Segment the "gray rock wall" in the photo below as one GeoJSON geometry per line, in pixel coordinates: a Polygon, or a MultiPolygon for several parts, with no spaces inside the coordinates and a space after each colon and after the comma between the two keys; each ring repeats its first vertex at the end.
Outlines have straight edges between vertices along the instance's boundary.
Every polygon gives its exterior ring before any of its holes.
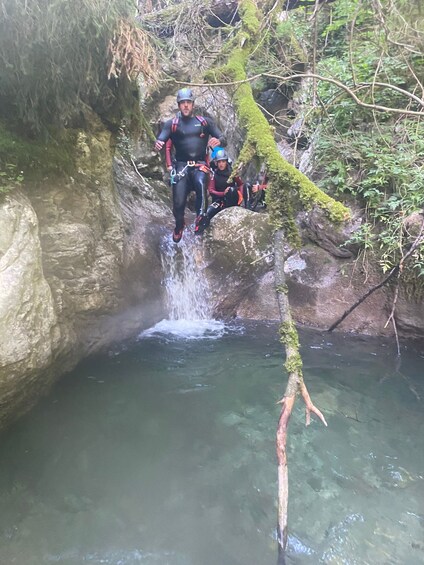
{"type": "MultiPolygon", "coordinates": [[[[274,282],[272,236],[266,214],[251,212],[243,209],[231,208],[221,212],[212,220],[210,232],[205,237],[207,268],[204,273],[209,278],[216,315],[255,319],[280,320],[274,282]]],[[[308,225],[304,214],[298,219],[303,230],[304,244],[300,250],[286,249],[285,271],[293,317],[299,324],[320,329],[328,329],[344,312],[370,289],[383,279],[377,268],[364,267],[349,250],[339,246],[350,236],[352,225],[336,230],[328,223],[312,214],[313,222],[308,225]]],[[[351,332],[368,335],[394,336],[393,326],[387,323],[393,303],[393,287],[389,285],[378,290],[352,312],[338,327],[338,331],[351,332]]],[[[424,306],[422,301],[408,297],[401,291],[397,302],[395,319],[401,337],[420,340],[424,338],[424,306]]],[[[355,218],[351,224],[358,224],[355,218]]]]}
{"type": "Polygon", "coordinates": [[[30,201],[21,194],[15,194],[7,197],[0,208],[0,224],[2,228],[0,235],[0,408],[0,426],[5,423],[12,407],[13,412],[18,415],[24,411],[26,406],[31,403],[31,397],[45,387],[50,379],[47,375],[46,382],[38,382],[37,375],[52,364],[61,337],[54,300],[51,289],[44,276],[42,265],[42,252],[38,234],[38,220],[30,201]]]}
{"type": "Polygon", "coordinates": [[[74,176],[62,175],[26,184],[22,193],[12,193],[0,202],[0,394],[0,428],[30,408],[55,379],[87,355],[135,334],[162,317],[161,263],[157,250],[161,233],[169,216],[169,209],[152,187],[141,180],[134,170],[117,160],[114,172],[110,133],[95,121],[92,131],[79,134],[77,144],[78,162],[74,176]]]}

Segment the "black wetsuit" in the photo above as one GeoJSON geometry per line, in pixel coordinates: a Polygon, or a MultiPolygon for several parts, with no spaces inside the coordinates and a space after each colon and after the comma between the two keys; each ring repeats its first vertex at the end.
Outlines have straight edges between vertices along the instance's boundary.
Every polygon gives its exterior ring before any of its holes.
{"type": "MultiPolygon", "coordinates": [[[[209,136],[218,138],[221,145],[225,145],[225,140],[223,135],[211,118],[203,118],[199,120],[196,116],[186,117],[179,115],[176,129],[174,119],[167,120],[164,125],[157,139],[165,142],[170,138],[176,151],[175,160],[176,158],[175,168],[177,176],[186,166],[188,161],[193,161],[197,164],[206,164],[206,154],[209,136]]],[[[184,211],[189,192],[194,190],[196,194],[196,212],[198,216],[206,214],[207,204],[207,191],[208,173],[195,166],[186,167],[185,173],[173,186],[173,212],[176,222],[176,230],[181,229],[184,224],[184,211]]]]}
{"type": "Polygon", "coordinates": [[[212,205],[207,208],[207,215],[210,220],[222,209],[238,205],[239,197],[238,191],[243,189],[242,181],[237,175],[230,184],[228,180],[232,172],[232,167],[228,163],[226,167],[222,172],[218,167],[213,169],[214,174],[209,184],[209,192],[212,197],[212,205]],[[231,189],[225,195],[224,192],[227,188],[231,189]]]}

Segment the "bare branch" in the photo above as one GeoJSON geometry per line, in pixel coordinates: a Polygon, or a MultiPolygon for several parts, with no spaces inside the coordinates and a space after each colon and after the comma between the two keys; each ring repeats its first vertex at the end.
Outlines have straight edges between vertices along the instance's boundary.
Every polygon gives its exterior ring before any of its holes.
{"type": "MultiPolygon", "coordinates": [[[[282,83],[291,81],[295,79],[308,78],[330,83],[333,84],[345,92],[355,101],[357,105],[371,110],[411,116],[424,117],[424,101],[407,91],[398,87],[384,83],[374,83],[388,88],[392,88],[397,91],[410,98],[414,99],[423,109],[419,111],[408,110],[407,108],[392,108],[380,105],[367,103],[360,99],[351,88],[336,79],[309,72],[307,73],[298,73],[287,76],[283,76],[271,73],[260,73],[242,80],[225,82],[207,83],[191,83],[191,86],[208,87],[218,87],[235,86],[251,82],[262,77],[277,79],[282,83]]],[[[187,84],[180,81],[176,81],[177,84],[187,84]]],[[[367,84],[362,86],[372,86],[367,84]]]]}
{"type": "Polygon", "coordinates": [[[409,258],[419,245],[424,242],[424,237],[423,233],[424,229],[424,218],[420,231],[417,237],[408,251],[402,258],[400,262],[393,268],[385,279],[370,289],[361,297],[347,310],[344,313],[336,322],[332,324],[328,330],[330,332],[334,330],[345,318],[374,292],[383,286],[396,275],[399,276],[403,268],[405,261],[409,258]]]}

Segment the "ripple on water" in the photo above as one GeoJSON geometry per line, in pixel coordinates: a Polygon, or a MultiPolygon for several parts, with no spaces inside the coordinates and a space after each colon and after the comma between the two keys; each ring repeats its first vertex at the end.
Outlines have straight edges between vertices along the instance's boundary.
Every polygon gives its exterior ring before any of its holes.
{"type": "Polygon", "coordinates": [[[81,553],[77,551],[70,551],[59,554],[50,554],[46,556],[49,563],[65,563],[71,565],[78,565],[87,563],[94,565],[121,565],[152,564],[165,565],[171,559],[177,565],[190,565],[189,561],[173,552],[168,551],[158,552],[150,552],[137,549],[128,550],[92,551],[94,552],[81,553]]]}

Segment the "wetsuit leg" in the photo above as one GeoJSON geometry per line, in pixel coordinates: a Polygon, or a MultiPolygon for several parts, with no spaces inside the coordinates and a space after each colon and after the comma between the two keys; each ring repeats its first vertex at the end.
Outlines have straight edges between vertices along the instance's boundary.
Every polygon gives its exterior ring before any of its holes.
{"type": "MultiPolygon", "coordinates": [[[[177,183],[173,185],[172,193],[173,199],[173,214],[175,218],[176,224],[176,231],[180,230],[184,224],[184,215],[185,209],[189,188],[188,176],[187,174],[177,182],[177,183]]],[[[177,163],[176,171],[177,173],[184,168],[185,164],[177,163]]]]}
{"type": "Polygon", "coordinates": [[[230,189],[225,196],[224,202],[226,208],[239,205],[238,204],[238,192],[236,188],[237,187],[231,187],[230,189]]]}
{"type": "Polygon", "coordinates": [[[191,187],[195,190],[196,196],[196,212],[197,216],[206,214],[207,207],[208,203],[208,194],[207,190],[208,178],[208,174],[196,168],[192,172],[191,177],[193,181],[193,186],[191,187]]]}
{"type": "Polygon", "coordinates": [[[206,214],[210,221],[219,211],[223,209],[224,205],[223,201],[214,201],[208,208],[206,214]]]}
{"type": "Polygon", "coordinates": [[[245,208],[249,208],[249,202],[251,198],[251,183],[247,182],[245,182],[243,186],[243,190],[244,204],[245,208]]]}

